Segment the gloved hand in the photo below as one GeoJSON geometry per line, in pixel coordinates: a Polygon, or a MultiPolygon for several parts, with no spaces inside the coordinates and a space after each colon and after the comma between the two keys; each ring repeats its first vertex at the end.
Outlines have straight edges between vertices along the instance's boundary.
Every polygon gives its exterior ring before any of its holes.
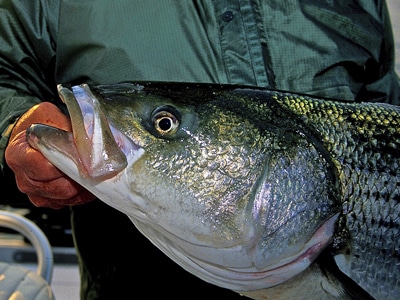
{"type": "Polygon", "coordinates": [[[71,126],[70,119],[65,115],[54,105],[48,102],[42,102],[29,110],[19,119],[12,132],[5,153],[6,162],[15,174],[17,186],[24,194],[25,192],[33,204],[40,207],[47,207],[56,209],[68,206],[86,203],[95,199],[95,196],[67,176],[50,163],[41,153],[30,146],[26,139],[26,129],[31,125],[35,123],[41,123],[60,128],[64,130],[71,131],[71,126]]]}

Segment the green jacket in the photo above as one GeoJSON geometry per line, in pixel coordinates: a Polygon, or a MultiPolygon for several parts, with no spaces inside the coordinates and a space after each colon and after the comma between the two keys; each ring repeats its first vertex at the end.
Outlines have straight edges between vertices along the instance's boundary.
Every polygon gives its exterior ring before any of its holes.
{"type": "Polygon", "coordinates": [[[283,90],[351,100],[378,101],[400,104],[399,81],[394,72],[393,39],[388,15],[384,1],[324,1],[267,1],[198,1],[150,0],[144,1],[122,0],[115,1],[101,0],[92,1],[56,0],[16,1],[0,0],[0,130],[2,134],[0,145],[1,158],[7,142],[8,134],[17,117],[33,105],[41,101],[59,102],[55,90],[56,83],[80,83],[84,82],[107,83],[129,80],[192,81],[257,85],[283,90]]]}

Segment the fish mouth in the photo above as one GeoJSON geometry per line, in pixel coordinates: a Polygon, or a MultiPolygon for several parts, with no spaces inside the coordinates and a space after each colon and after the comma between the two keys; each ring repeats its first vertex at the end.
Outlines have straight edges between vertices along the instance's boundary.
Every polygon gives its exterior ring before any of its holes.
{"type": "Polygon", "coordinates": [[[72,125],[73,138],[80,158],[84,168],[80,171],[82,178],[86,175],[92,178],[100,181],[114,176],[126,168],[128,164],[127,157],[130,157],[133,152],[137,152],[141,148],[117,129],[111,125],[100,107],[100,103],[87,84],[76,85],[72,87],[72,91],[59,84],[57,87],[60,97],[67,107],[70,114],[72,125]]]}
{"type": "Polygon", "coordinates": [[[126,168],[133,160],[137,160],[143,152],[142,148],[136,144],[124,134],[110,124],[102,109],[101,111],[100,103],[87,84],[73,86],[71,90],[59,84],[57,88],[60,97],[67,107],[71,121],[72,128],[72,132],[67,132],[60,129],[41,124],[33,124],[27,131],[27,140],[32,147],[39,150],[55,165],[68,175],[74,178],[73,174],[64,169],[64,166],[52,157],[56,152],[60,153],[72,160],[79,172],[80,177],[91,181],[97,183],[114,177],[126,168]]]}

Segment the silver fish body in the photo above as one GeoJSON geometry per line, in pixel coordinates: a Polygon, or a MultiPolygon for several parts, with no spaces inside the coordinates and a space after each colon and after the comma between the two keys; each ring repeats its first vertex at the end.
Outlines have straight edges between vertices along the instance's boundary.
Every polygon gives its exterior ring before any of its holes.
{"type": "Polygon", "coordinates": [[[269,295],[285,298],[287,292],[311,298],[305,287],[298,291],[305,278],[325,278],[315,284],[319,294],[334,299],[345,299],[370,296],[377,299],[396,299],[400,294],[400,253],[399,213],[400,111],[396,106],[372,103],[351,103],[250,87],[183,83],[126,83],[112,85],[59,87],[59,94],[68,107],[73,127],[73,134],[43,125],[33,125],[27,132],[28,141],[54,164],[105,202],[128,215],[138,229],[168,256],[190,272],[211,283],[240,292],[250,297],[262,299],[269,295]],[[336,272],[353,282],[353,288],[346,287],[346,281],[334,276],[336,272]],[[332,258],[327,265],[335,266],[324,268],[324,257],[332,258]]]}

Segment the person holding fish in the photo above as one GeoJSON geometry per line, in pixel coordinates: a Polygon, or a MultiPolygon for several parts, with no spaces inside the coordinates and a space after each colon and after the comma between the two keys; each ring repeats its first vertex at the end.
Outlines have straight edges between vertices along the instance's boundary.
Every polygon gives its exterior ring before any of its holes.
{"type": "MultiPolygon", "coordinates": [[[[160,293],[178,298],[191,296],[204,297],[208,295],[222,299],[243,298],[240,294],[205,282],[190,274],[168,259],[141,234],[124,214],[98,200],[96,196],[56,167],[28,142],[26,133],[32,124],[45,124],[70,132],[74,129],[64,103],[59,98],[78,97],[92,93],[85,87],[73,96],[56,84],[69,85],[85,84],[94,85],[106,85],[129,81],[212,83],[258,87],[336,99],[349,102],[376,102],[400,105],[400,81],[394,69],[393,36],[385,1],[302,1],[298,0],[282,1],[155,1],[105,1],[44,0],[32,1],[0,0],[0,114],[2,187],[9,189],[9,183],[16,182],[18,188],[36,206],[57,209],[70,207],[75,246],[79,257],[81,277],[81,299],[133,298],[138,294],[154,297],[160,293]],[[154,285],[154,290],[148,290],[147,285],[154,285]]],[[[364,291],[352,282],[342,296],[372,294],[370,290],[364,291]]],[[[303,289],[299,293],[310,299],[308,291],[303,289]]],[[[256,298],[260,296],[243,292],[247,296],[256,298]]],[[[175,120],[166,113],[168,122],[175,120]]]]}

